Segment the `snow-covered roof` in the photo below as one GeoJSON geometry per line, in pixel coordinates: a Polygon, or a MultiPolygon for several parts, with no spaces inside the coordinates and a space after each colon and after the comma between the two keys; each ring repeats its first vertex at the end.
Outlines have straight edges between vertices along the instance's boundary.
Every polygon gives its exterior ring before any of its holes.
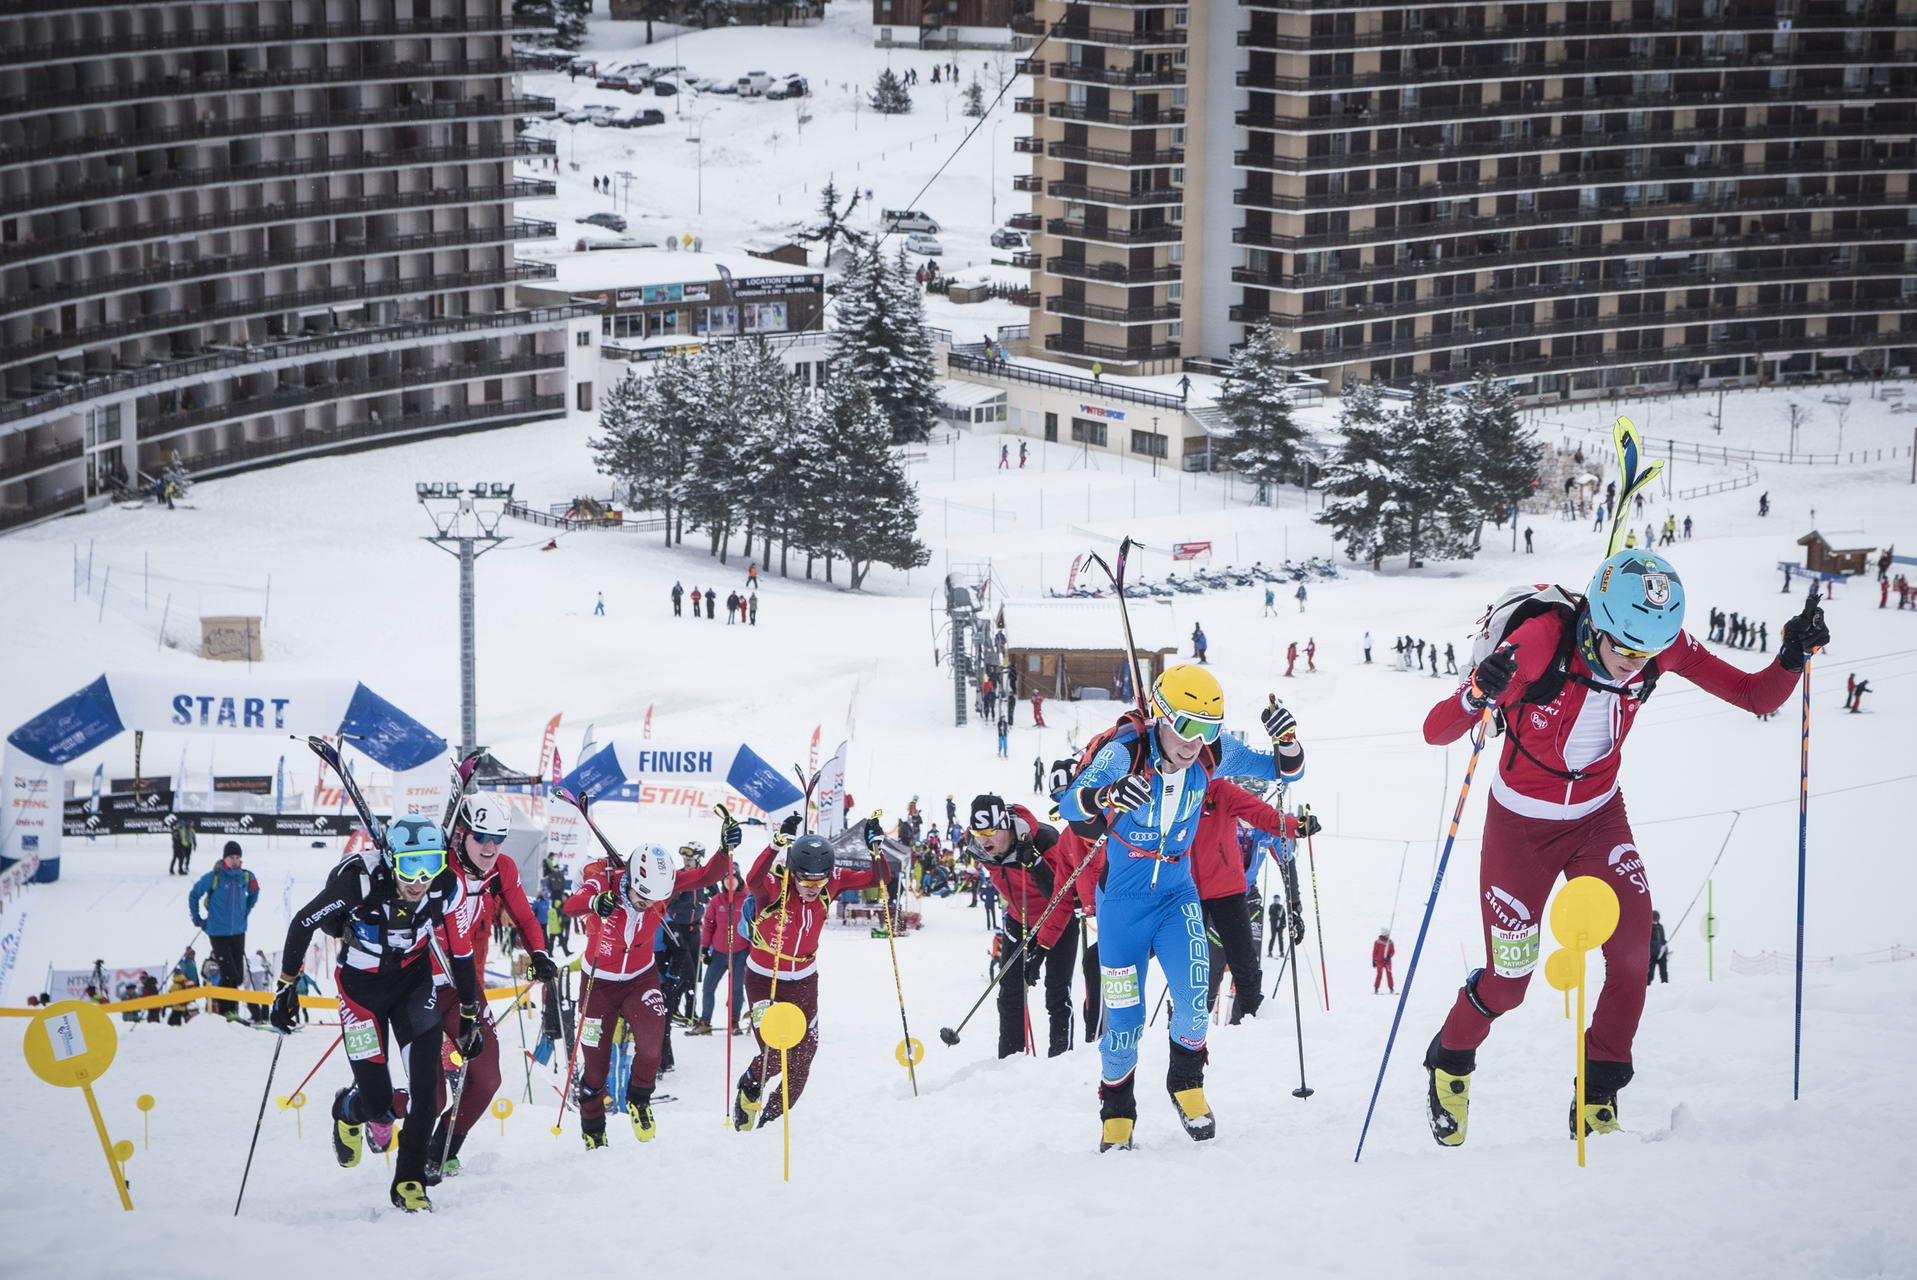
{"type": "Polygon", "coordinates": [[[936,395],[940,403],[957,407],[970,407],[1001,402],[1007,397],[1005,388],[946,378],[936,380],[934,384],[936,395]]]}
{"type": "Polygon", "coordinates": [[[801,277],[821,275],[817,269],[775,262],[741,253],[709,253],[655,249],[635,249],[626,251],[570,253],[551,256],[557,272],[554,278],[540,283],[540,287],[576,293],[591,293],[620,288],[715,281],[721,279],[721,266],[736,278],[801,277]]]}
{"type": "MultiPolygon", "coordinates": [[[[1124,627],[1116,597],[1105,599],[1011,599],[1003,604],[1007,647],[1024,649],[1123,651],[1124,627]]],[[[1127,602],[1137,648],[1141,651],[1177,650],[1183,641],[1171,602],[1159,600],[1132,600],[1127,602]]]]}

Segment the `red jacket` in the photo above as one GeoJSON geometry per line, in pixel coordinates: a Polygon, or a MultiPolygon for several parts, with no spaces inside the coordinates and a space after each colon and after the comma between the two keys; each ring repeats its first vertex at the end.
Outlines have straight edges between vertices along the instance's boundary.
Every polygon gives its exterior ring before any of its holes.
{"type": "Polygon", "coordinates": [[[1075,915],[1092,916],[1096,914],[1097,887],[1104,868],[1103,841],[1088,841],[1068,828],[1061,833],[1052,850],[1065,875],[1074,876],[1070,899],[1059,907],[1039,930],[1039,945],[1048,948],[1056,944],[1059,936],[1075,915]]]}
{"type": "Polygon", "coordinates": [[[700,943],[701,948],[712,948],[728,956],[746,950],[748,945],[739,926],[743,920],[748,894],[742,889],[736,893],[718,892],[707,904],[702,919],[700,943]]]}
{"type": "Polygon", "coordinates": [[[878,883],[881,867],[890,882],[890,864],[881,857],[871,867],[854,870],[835,866],[819,899],[808,903],[800,896],[797,884],[771,870],[776,851],[768,846],[755,862],[744,883],[756,902],[756,914],[750,926],[751,947],[747,960],[748,968],[764,976],[795,980],[812,976],[816,968],[817,951],[829,903],[842,891],[863,889],[878,883]]]}
{"type": "Polygon", "coordinates": [[[1372,954],[1372,963],[1376,969],[1390,964],[1395,955],[1395,944],[1388,939],[1381,937],[1373,943],[1372,954]]]}
{"type": "MultiPolygon", "coordinates": [[[[1544,705],[1520,704],[1521,694],[1553,664],[1567,622],[1561,614],[1545,614],[1521,624],[1509,637],[1516,645],[1517,674],[1498,702],[1505,712],[1507,730],[1497,769],[1491,777],[1491,794],[1504,809],[1523,816],[1549,820],[1574,820],[1597,810],[1617,791],[1622,744],[1642,704],[1635,695],[1592,690],[1568,678],[1557,697],[1544,705]],[[1566,750],[1574,737],[1606,747],[1596,758],[1567,763],[1566,750]],[[1525,751],[1553,769],[1582,772],[1577,781],[1560,777],[1524,756],[1525,751]]],[[[1780,708],[1796,686],[1798,675],[1773,663],[1755,672],[1746,672],[1706,651],[1687,631],[1680,631],[1675,643],[1656,658],[1661,673],[1681,675],[1718,698],[1756,714],[1780,708]]],[[[1469,676],[1429,712],[1423,725],[1426,742],[1437,745],[1453,742],[1472,730],[1480,715],[1463,700],[1471,689],[1469,676]]],[[[1574,645],[1568,664],[1571,674],[1589,678],[1592,672],[1574,645]]],[[[1622,687],[1629,692],[1641,682],[1641,675],[1622,687]]]]}
{"type": "Polygon", "coordinates": [[[1190,847],[1191,870],[1200,900],[1244,895],[1248,888],[1243,855],[1238,840],[1240,820],[1260,830],[1291,839],[1297,838],[1296,818],[1276,810],[1242,788],[1221,779],[1214,779],[1207,787],[1199,823],[1190,847]]]}
{"type": "Polygon", "coordinates": [[[544,950],[546,945],[543,929],[533,914],[523,891],[519,870],[511,857],[501,854],[491,873],[483,878],[469,875],[454,855],[453,864],[464,891],[464,897],[449,915],[446,925],[447,935],[455,942],[454,951],[469,945],[473,956],[476,974],[483,988],[492,928],[502,902],[528,950],[544,950]]]}
{"type": "Polygon", "coordinates": [[[672,895],[719,882],[731,868],[730,854],[722,849],[710,863],[702,867],[682,869],[676,873],[672,893],[666,900],[651,903],[643,912],[635,910],[616,888],[604,858],[586,866],[580,887],[564,901],[563,910],[567,916],[581,917],[589,940],[582,961],[583,972],[613,981],[629,980],[646,972],[655,964],[654,941],[672,895]],[[590,908],[593,897],[612,888],[618,901],[612,913],[602,919],[590,908]]]}

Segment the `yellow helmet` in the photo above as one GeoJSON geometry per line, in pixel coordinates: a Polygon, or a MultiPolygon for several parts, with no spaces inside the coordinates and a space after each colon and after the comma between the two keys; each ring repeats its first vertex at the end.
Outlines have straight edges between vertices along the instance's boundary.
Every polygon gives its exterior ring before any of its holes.
{"type": "Polygon", "coordinates": [[[1186,741],[1201,740],[1214,743],[1220,733],[1223,716],[1223,691],[1213,675],[1203,667],[1186,664],[1168,668],[1154,684],[1151,695],[1151,707],[1155,715],[1167,722],[1175,734],[1186,741]]]}

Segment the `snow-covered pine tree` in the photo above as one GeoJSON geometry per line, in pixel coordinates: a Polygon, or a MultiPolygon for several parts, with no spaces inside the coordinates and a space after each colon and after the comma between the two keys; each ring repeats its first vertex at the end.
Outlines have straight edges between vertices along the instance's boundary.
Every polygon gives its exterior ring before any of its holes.
{"type": "Polygon", "coordinates": [[[1216,402],[1234,432],[1224,451],[1229,467],[1271,494],[1272,505],[1277,506],[1277,486],[1297,473],[1304,430],[1293,417],[1286,350],[1268,325],[1253,329],[1245,345],[1234,352],[1216,402]]]}
{"type": "MultiPolygon", "coordinates": [[[[588,441],[598,471],[610,477],[625,489],[628,503],[637,509],[659,511],[665,518],[665,542],[669,547],[674,539],[673,514],[677,503],[684,449],[680,437],[666,425],[660,406],[668,399],[660,394],[660,378],[644,380],[629,372],[601,398],[599,421],[603,434],[588,441]]],[[[668,382],[672,379],[663,368],[660,375],[668,382]]]]}
{"type": "Polygon", "coordinates": [[[874,401],[861,386],[844,381],[829,385],[813,402],[818,421],[820,450],[813,473],[821,488],[811,505],[823,517],[816,526],[827,561],[827,580],[831,582],[834,557],[847,560],[850,590],[859,590],[876,562],[905,570],[929,563],[929,551],[915,536],[918,517],[917,492],[892,449],[888,424],[874,401]]]}
{"type": "Polygon", "coordinates": [[[912,101],[904,82],[890,68],[883,70],[869,99],[871,109],[883,114],[903,114],[912,111],[912,101]]]}
{"type": "Polygon", "coordinates": [[[1350,559],[1368,561],[1377,570],[1386,556],[1404,551],[1404,522],[1399,516],[1397,493],[1399,487],[1386,426],[1388,414],[1378,387],[1368,382],[1346,386],[1338,419],[1345,441],[1335,461],[1327,468],[1316,486],[1327,495],[1325,506],[1313,519],[1330,527],[1350,559]]]}
{"type": "Polygon", "coordinates": [[[553,0],[553,19],[557,28],[554,43],[564,49],[577,50],[584,45],[587,35],[587,18],[592,8],[592,0],[553,0]]]}
{"type": "Polygon", "coordinates": [[[1387,435],[1398,484],[1395,501],[1406,524],[1404,550],[1413,569],[1427,559],[1469,559],[1472,553],[1472,535],[1480,521],[1461,482],[1470,472],[1470,451],[1460,429],[1457,408],[1435,382],[1422,376],[1413,382],[1405,407],[1393,417],[1387,435]]]}
{"type": "Polygon", "coordinates": [[[849,225],[849,219],[860,199],[860,192],[856,189],[843,207],[839,207],[839,193],[833,180],[829,178],[822,191],[818,219],[799,235],[806,242],[823,242],[825,247],[823,268],[830,269],[834,242],[843,241],[850,251],[856,252],[866,245],[870,238],[867,232],[849,225]]]}
{"type": "Polygon", "coordinates": [[[1540,444],[1535,432],[1522,421],[1514,392],[1487,372],[1481,372],[1459,398],[1460,428],[1473,461],[1465,486],[1481,517],[1499,523],[1510,514],[1512,503],[1530,497],[1539,476],[1540,444]]]}
{"type": "Polygon", "coordinates": [[[973,78],[963,92],[964,105],[961,112],[965,117],[978,118],[985,116],[984,92],[983,87],[975,73],[973,78]]]}
{"type": "Polygon", "coordinates": [[[837,303],[838,326],[833,335],[832,377],[851,380],[866,391],[889,427],[892,443],[924,442],[937,421],[936,366],[925,322],[923,299],[909,270],[902,249],[890,263],[877,248],[860,255],[848,269],[837,303]]]}

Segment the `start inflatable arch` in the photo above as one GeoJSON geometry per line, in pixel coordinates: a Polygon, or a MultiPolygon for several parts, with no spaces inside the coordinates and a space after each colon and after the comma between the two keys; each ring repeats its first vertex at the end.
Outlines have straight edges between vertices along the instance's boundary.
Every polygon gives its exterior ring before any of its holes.
{"type": "Polygon", "coordinates": [[[16,861],[39,859],[38,881],[54,881],[59,875],[66,764],[125,731],[170,732],[231,736],[348,735],[355,748],[395,774],[395,797],[429,791],[443,795],[448,782],[446,741],[367,687],[352,681],[271,677],[255,673],[185,670],[178,674],[108,672],[9,733],[0,774],[6,800],[0,812],[0,870],[16,861]]]}

